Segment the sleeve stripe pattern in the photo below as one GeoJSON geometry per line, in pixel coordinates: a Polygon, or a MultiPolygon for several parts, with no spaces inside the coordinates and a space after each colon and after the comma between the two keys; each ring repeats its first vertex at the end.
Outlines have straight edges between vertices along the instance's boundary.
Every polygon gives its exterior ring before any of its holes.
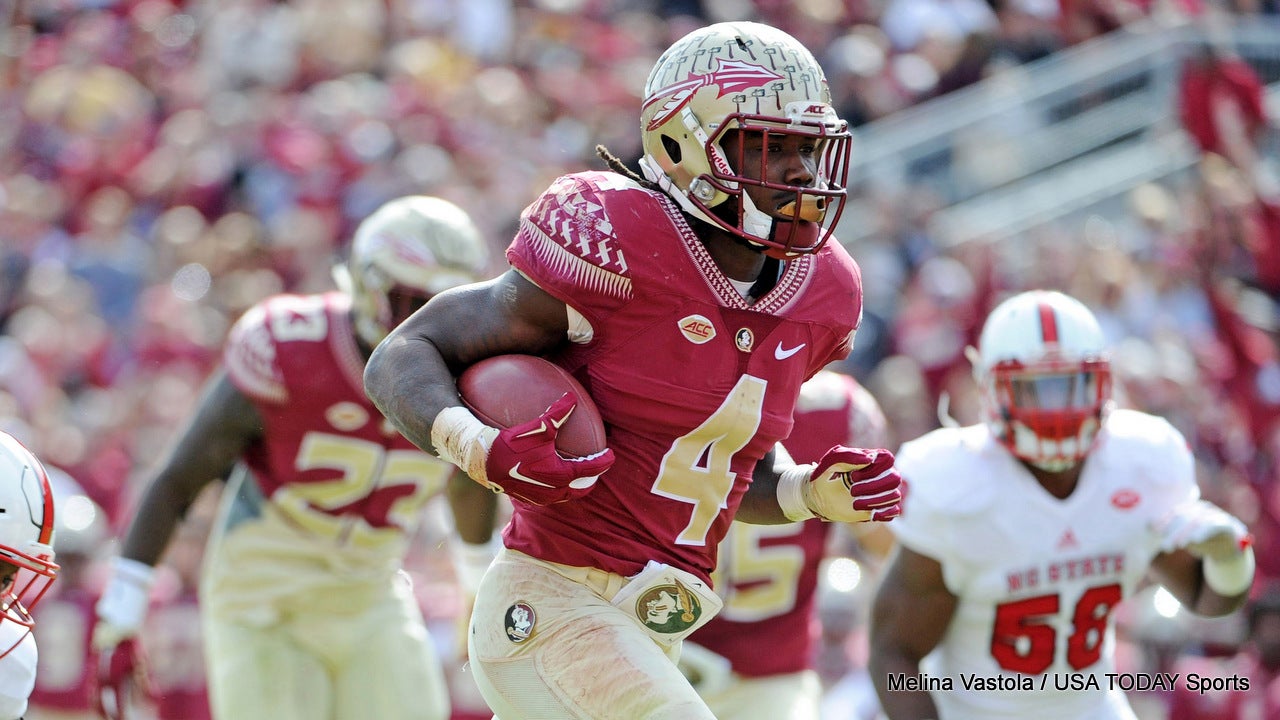
{"type": "Polygon", "coordinates": [[[521,221],[521,231],[526,237],[532,252],[543,266],[549,271],[572,282],[576,286],[606,296],[626,300],[632,298],[632,283],[629,278],[597,266],[571,252],[544,233],[534,224],[525,219],[521,221]]]}
{"type": "Polygon", "coordinates": [[[227,370],[237,386],[247,394],[265,401],[284,403],[290,398],[284,384],[277,379],[274,368],[271,364],[252,354],[241,351],[227,353],[226,358],[227,370]]]}
{"type": "Polygon", "coordinates": [[[229,376],[237,387],[248,395],[264,401],[282,403],[289,400],[288,391],[276,362],[276,346],[268,327],[269,310],[265,302],[251,308],[232,328],[224,353],[224,362],[229,376]]]}

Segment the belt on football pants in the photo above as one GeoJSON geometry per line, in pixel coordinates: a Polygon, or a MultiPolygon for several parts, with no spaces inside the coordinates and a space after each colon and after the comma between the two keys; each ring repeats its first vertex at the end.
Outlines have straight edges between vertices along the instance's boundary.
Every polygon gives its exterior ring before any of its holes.
{"type": "Polygon", "coordinates": [[[630,578],[596,568],[571,566],[539,559],[516,550],[504,549],[499,553],[517,555],[522,559],[545,567],[568,579],[588,587],[607,601],[611,602],[621,589],[630,582],[630,578]]]}
{"type": "Polygon", "coordinates": [[[503,552],[518,554],[592,590],[636,621],[657,643],[669,647],[682,640],[706,623],[720,611],[724,602],[702,581],[692,574],[665,564],[650,561],[640,573],[630,578],[592,567],[576,567],[537,559],[514,550],[504,549],[503,552]]]}

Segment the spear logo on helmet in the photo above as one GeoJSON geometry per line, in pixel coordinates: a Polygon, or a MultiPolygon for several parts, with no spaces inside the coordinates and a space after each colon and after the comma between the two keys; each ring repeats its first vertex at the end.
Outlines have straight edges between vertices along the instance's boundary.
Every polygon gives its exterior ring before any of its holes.
{"type": "Polygon", "coordinates": [[[660,126],[685,106],[697,91],[704,87],[715,86],[720,87],[719,98],[731,92],[738,92],[764,85],[769,82],[783,79],[782,75],[763,67],[734,60],[722,60],[715,71],[693,77],[673,84],[653,93],[650,103],[665,99],[665,105],[648,123],[647,129],[652,130],[660,126]]]}

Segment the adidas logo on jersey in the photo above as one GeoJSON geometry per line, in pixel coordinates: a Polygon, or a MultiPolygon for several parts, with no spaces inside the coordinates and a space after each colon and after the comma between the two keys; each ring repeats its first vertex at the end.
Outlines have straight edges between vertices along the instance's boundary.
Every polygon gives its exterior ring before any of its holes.
{"type": "Polygon", "coordinates": [[[1063,534],[1057,543],[1056,550],[1060,551],[1079,547],[1079,543],[1072,530],[1069,527],[1063,534]]]}

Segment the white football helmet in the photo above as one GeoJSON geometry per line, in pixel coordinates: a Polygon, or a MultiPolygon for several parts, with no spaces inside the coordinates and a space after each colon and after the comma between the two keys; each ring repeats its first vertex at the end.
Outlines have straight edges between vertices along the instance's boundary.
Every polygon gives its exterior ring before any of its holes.
{"type": "MultiPolygon", "coordinates": [[[[837,117],[823,70],[808,49],[786,33],[766,25],[749,22],[729,22],[710,25],[684,36],[661,55],[646,81],[641,116],[643,155],[640,164],[646,178],[662,187],[687,212],[764,248],[772,255],[782,258],[816,251],[829,239],[845,203],[851,137],[846,122],[837,117]],[[770,137],[798,135],[813,139],[818,147],[818,165],[812,186],[789,185],[744,177],[742,158],[737,158],[737,171],[721,145],[726,133],[737,130],[763,133],[767,150],[770,137]],[[754,185],[794,194],[790,212],[795,221],[777,220],[754,206],[742,186],[754,185]],[[732,198],[738,201],[737,223],[730,223],[710,210],[732,198]]],[[[767,151],[761,164],[768,165],[767,151]]]]}
{"type": "Polygon", "coordinates": [[[352,295],[355,331],[370,346],[376,345],[395,327],[433,296],[447,289],[481,279],[488,262],[488,251],[480,232],[465,211],[449,201],[429,196],[407,196],[388,201],[363,221],[355,232],[347,263],[334,269],[334,276],[340,288],[352,295]]]}
{"type": "Polygon", "coordinates": [[[0,622],[11,622],[25,627],[25,631],[16,634],[17,640],[0,644],[0,658],[9,653],[24,639],[34,624],[30,611],[44,595],[57,575],[58,566],[54,562],[53,540],[54,532],[54,498],[48,478],[42,465],[29,450],[7,433],[0,432],[0,565],[4,571],[0,578],[0,622]]]}
{"type": "Polygon", "coordinates": [[[1080,463],[1089,452],[1102,422],[1111,405],[1111,372],[1103,332],[1090,310],[1076,299],[1054,291],[1027,291],[1000,303],[990,314],[981,333],[978,350],[970,355],[978,383],[982,389],[987,420],[994,434],[1017,457],[1045,471],[1060,472],[1080,463]]]}

